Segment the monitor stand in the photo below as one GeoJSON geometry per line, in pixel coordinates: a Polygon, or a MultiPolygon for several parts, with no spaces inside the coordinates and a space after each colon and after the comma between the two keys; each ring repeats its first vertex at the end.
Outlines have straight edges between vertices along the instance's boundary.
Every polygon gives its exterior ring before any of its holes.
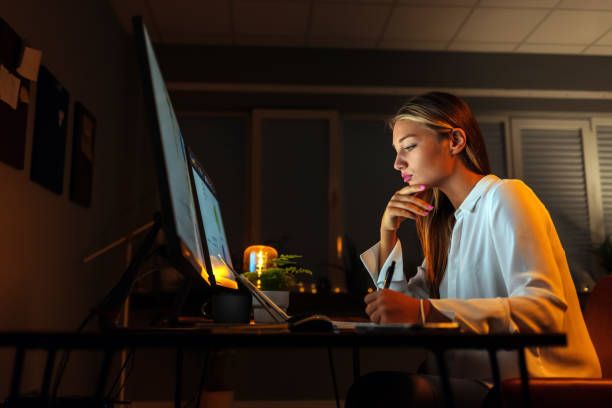
{"type": "MultiPolygon", "coordinates": [[[[98,317],[100,330],[112,330],[121,328],[117,321],[122,308],[132,289],[134,284],[138,278],[138,273],[150,254],[154,249],[157,236],[162,229],[161,216],[159,213],[154,213],[153,225],[136,251],[134,256],[116,284],[91,312],[86,321],[94,317],[98,317]]],[[[169,324],[177,324],[180,320],[180,314],[192,289],[195,285],[193,278],[183,274],[183,279],[174,297],[173,303],[167,320],[169,324]]],[[[207,289],[203,302],[207,301],[210,294],[207,289]]]]}
{"type": "Polygon", "coordinates": [[[155,241],[158,234],[161,229],[161,217],[159,213],[155,213],[153,225],[136,251],[135,255],[117,283],[90,313],[90,317],[98,316],[99,325],[102,330],[117,329],[117,319],[126,299],[129,295],[136,280],[140,268],[145,261],[154,246],[155,241]]]}

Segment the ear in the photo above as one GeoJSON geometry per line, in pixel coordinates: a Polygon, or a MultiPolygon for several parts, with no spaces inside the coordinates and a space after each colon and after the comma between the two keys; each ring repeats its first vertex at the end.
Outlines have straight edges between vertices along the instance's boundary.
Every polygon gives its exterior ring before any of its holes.
{"type": "Polygon", "coordinates": [[[460,128],[455,128],[451,133],[449,139],[449,147],[451,155],[457,155],[461,153],[465,149],[466,145],[467,138],[464,130],[460,128]]]}

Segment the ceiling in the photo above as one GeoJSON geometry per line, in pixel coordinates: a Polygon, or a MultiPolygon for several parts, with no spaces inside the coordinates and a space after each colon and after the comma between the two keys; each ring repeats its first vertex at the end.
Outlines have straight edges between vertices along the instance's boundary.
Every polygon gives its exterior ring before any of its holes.
{"type": "Polygon", "coordinates": [[[130,33],[131,15],[142,15],[154,40],[159,43],[307,47],[492,52],[558,54],[612,55],[612,0],[309,0],[109,0],[121,24],[130,33]]]}

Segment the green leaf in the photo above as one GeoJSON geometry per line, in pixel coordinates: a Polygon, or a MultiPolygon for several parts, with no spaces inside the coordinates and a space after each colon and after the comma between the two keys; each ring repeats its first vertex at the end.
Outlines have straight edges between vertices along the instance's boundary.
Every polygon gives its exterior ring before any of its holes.
{"type": "MultiPolygon", "coordinates": [[[[313,275],[311,270],[299,266],[296,260],[303,257],[300,255],[281,254],[279,257],[271,261],[271,267],[262,270],[260,280],[262,290],[288,290],[297,285],[297,275],[313,275]]],[[[243,275],[257,286],[258,275],[257,272],[248,272],[243,275]]]]}

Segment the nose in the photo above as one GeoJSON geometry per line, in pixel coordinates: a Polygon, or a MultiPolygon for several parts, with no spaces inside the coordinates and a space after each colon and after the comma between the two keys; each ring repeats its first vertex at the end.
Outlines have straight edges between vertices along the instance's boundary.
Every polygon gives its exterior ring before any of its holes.
{"type": "Polygon", "coordinates": [[[394,169],[398,171],[400,171],[405,168],[406,168],[406,164],[407,164],[404,159],[400,157],[399,151],[396,155],[396,157],[394,163],[394,169]]]}

